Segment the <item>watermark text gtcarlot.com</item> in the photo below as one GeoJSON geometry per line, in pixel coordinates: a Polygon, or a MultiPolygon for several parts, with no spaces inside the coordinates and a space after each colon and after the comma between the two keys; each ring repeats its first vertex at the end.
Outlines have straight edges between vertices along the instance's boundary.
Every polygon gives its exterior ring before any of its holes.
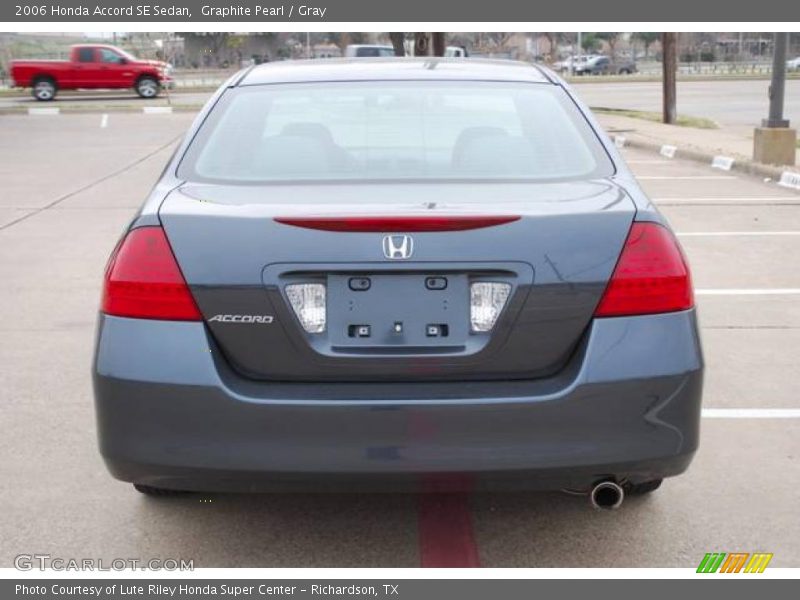
{"type": "Polygon", "coordinates": [[[156,558],[149,559],[131,558],[114,558],[110,559],[94,558],[71,558],[57,557],[47,554],[20,554],[15,557],[14,564],[15,568],[22,571],[41,570],[68,571],[122,571],[126,570],[159,571],[194,571],[194,559],[156,558]]]}

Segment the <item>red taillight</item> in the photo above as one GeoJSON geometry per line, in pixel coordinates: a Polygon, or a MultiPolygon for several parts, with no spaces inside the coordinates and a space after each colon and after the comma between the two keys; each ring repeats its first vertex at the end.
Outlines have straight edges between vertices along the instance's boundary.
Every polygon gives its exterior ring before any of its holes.
{"type": "Polygon", "coordinates": [[[595,317],[606,317],[670,312],[688,309],[693,306],[693,294],[690,273],[678,243],[668,229],[656,223],[633,223],[615,269],[603,296],[595,312],[595,317]]]}
{"type": "Polygon", "coordinates": [[[279,223],[317,230],[345,232],[421,232],[462,231],[489,227],[517,221],[521,217],[512,215],[494,216],[466,215],[459,216],[453,215],[449,216],[441,215],[439,216],[405,216],[401,217],[387,216],[314,217],[277,217],[273,220],[279,223]]]}
{"type": "Polygon", "coordinates": [[[179,268],[163,229],[159,227],[143,227],[131,230],[112,255],[106,272],[101,311],[109,315],[134,318],[189,321],[201,320],[201,315],[179,268]]]}

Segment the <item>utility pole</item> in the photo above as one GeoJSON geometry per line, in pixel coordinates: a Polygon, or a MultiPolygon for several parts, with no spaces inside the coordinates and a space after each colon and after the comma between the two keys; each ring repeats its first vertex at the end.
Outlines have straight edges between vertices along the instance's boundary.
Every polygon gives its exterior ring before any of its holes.
{"type": "Polygon", "coordinates": [[[677,54],[676,41],[677,33],[661,33],[662,51],[662,67],[663,73],[662,77],[663,93],[663,122],[669,124],[675,124],[677,116],[677,96],[676,85],[677,63],[677,54]]]}
{"type": "Polygon", "coordinates": [[[768,90],[768,95],[770,102],[768,119],[762,121],[762,127],[789,127],[789,121],[783,118],[785,87],[785,71],[789,33],[775,33],[774,49],[771,84],[768,90]]]}
{"type": "Polygon", "coordinates": [[[575,44],[570,44],[569,71],[569,75],[574,77],[575,71],[576,53],[576,49],[575,44]]]}
{"type": "Polygon", "coordinates": [[[768,89],[769,105],[769,114],[767,119],[763,119],[761,126],[755,129],[754,136],[754,160],[767,164],[784,165],[795,165],[797,135],[796,128],[791,130],[789,120],[784,119],[785,71],[789,38],[789,33],[780,32],[774,34],[774,48],[771,83],[768,89]]]}
{"type": "Polygon", "coordinates": [[[575,65],[577,57],[582,54],[582,32],[577,32],[577,50],[573,49],[572,55],[570,61],[570,67],[569,71],[571,76],[575,76],[575,65]]]}

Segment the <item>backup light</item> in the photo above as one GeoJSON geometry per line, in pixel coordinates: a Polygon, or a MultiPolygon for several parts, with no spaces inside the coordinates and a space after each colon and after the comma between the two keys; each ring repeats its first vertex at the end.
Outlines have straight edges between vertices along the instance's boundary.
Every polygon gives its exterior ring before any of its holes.
{"type": "Polygon", "coordinates": [[[313,283],[315,284],[290,284],[285,287],[286,294],[292,307],[304,330],[309,333],[320,333],[324,331],[326,326],[326,288],[324,284],[313,283]]]}
{"type": "Polygon", "coordinates": [[[470,285],[470,316],[472,332],[487,332],[492,329],[508,298],[511,288],[511,284],[496,282],[475,282],[470,285]]]}

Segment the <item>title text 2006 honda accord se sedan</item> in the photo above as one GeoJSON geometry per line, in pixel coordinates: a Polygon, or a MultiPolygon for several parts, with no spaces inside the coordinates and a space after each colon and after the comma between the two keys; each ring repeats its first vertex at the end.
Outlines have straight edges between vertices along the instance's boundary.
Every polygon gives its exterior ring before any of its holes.
{"type": "Polygon", "coordinates": [[[100,449],[112,474],[143,492],[365,488],[428,490],[445,487],[562,489],[587,493],[598,506],[617,507],[626,493],[645,493],[687,468],[698,444],[703,365],[689,271],[675,237],[584,106],[557,76],[529,64],[464,60],[385,60],[285,62],[255,67],[234,76],[209,100],[111,257],[105,277],[94,370],[100,449]]]}

